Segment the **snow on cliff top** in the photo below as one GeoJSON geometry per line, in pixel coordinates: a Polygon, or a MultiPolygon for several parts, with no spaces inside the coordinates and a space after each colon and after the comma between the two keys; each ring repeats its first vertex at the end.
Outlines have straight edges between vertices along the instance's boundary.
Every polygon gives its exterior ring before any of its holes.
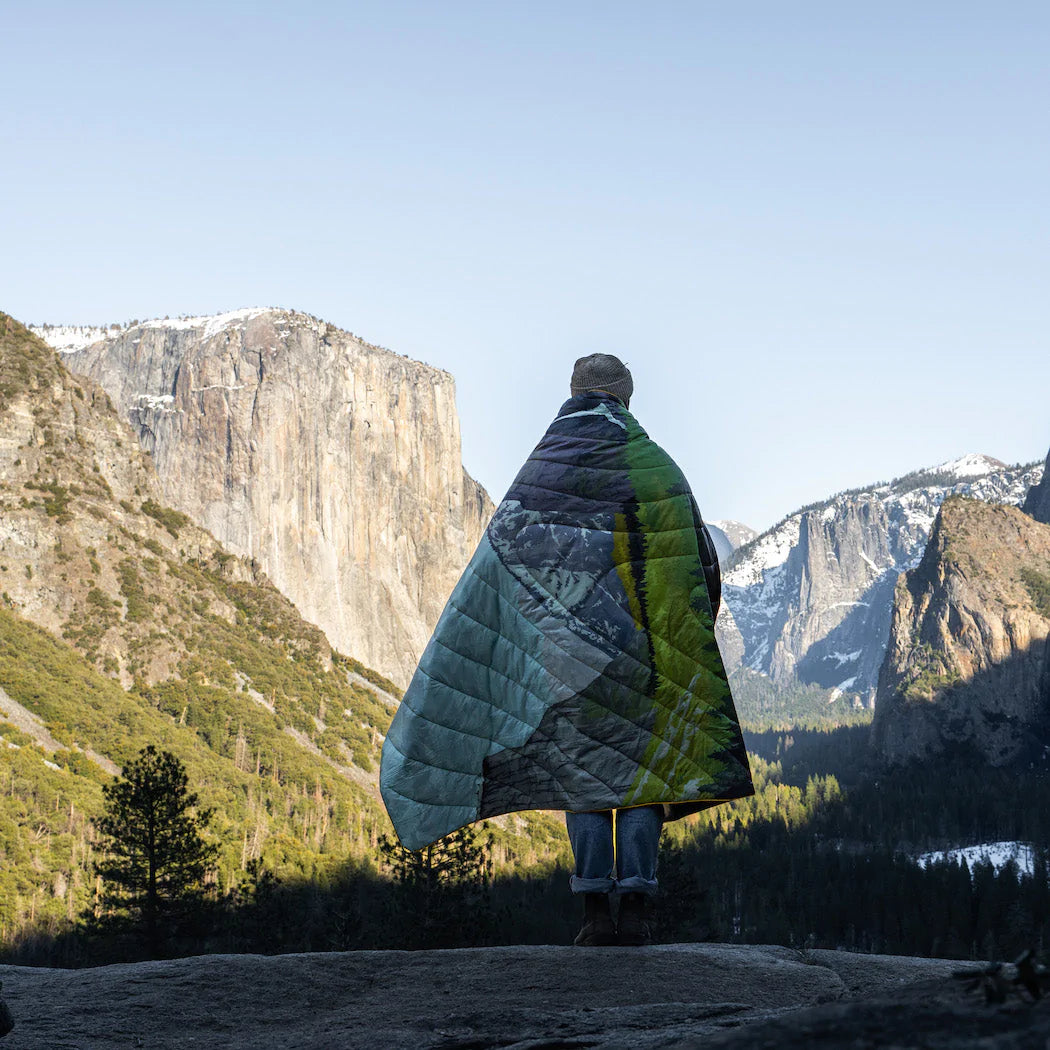
{"type": "MultiPolygon", "coordinates": [[[[61,353],[73,353],[105,338],[121,334],[125,329],[123,325],[115,324],[110,326],[44,325],[30,326],[30,330],[55,350],[61,353]]],[[[276,309],[268,307],[252,307],[211,315],[146,320],[127,327],[156,328],[179,330],[204,329],[202,334],[206,338],[216,334],[223,329],[276,309]]]]}
{"type": "Polygon", "coordinates": [[[139,327],[150,328],[161,328],[173,330],[186,330],[204,328],[203,336],[207,338],[230,326],[246,321],[261,314],[277,309],[269,307],[252,307],[226,312],[221,314],[162,319],[154,319],[141,322],[139,327]]]}
{"type": "Polygon", "coordinates": [[[76,352],[104,339],[114,339],[134,329],[155,329],[173,331],[199,331],[202,339],[208,339],[224,330],[241,324],[260,315],[271,313],[281,315],[278,322],[289,325],[310,327],[321,333],[335,331],[350,337],[361,348],[393,356],[430,371],[451,377],[447,370],[365,339],[349,330],[302,311],[280,307],[249,307],[212,315],[188,316],[150,319],[126,325],[114,324],[108,326],[42,325],[30,325],[29,329],[55,350],[67,354],[76,352]]]}
{"type": "Polygon", "coordinates": [[[921,473],[950,473],[960,478],[975,477],[1006,469],[1008,465],[997,459],[983,454],[969,453],[956,460],[950,461],[921,471],[921,473]]]}
{"type": "MultiPolygon", "coordinates": [[[[743,544],[748,550],[726,573],[724,582],[736,587],[749,587],[759,583],[765,573],[784,564],[799,540],[801,520],[806,512],[819,510],[825,523],[835,519],[844,500],[872,497],[885,503],[897,503],[910,524],[928,534],[944,494],[961,484],[976,498],[989,500],[1010,498],[1014,503],[1023,498],[1029,482],[1024,482],[1024,472],[986,454],[968,453],[960,458],[916,471],[901,478],[835,494],[825,500],[794,512],[763,533],[743,544]],[[1012,471],[1017,474],[1019,491],[1015,493],[989,491],[985,478],[994,483],[993,476],[1012,471]],[[899,485],[912,482],[900,493],[899,485]]],[[[1037,467],[1030,476],[1039,476],[1037,467]]]]}
{"type": "Polygon", "coordinates": [[[720,529],[727,537],[735,548],[753,539],[758,535],[758,531],[743,523],[730,519],[719,519],[709,523],[720,529]]]}
{"type": "Polygon", "coordinates": [[[120,332],[119,325],[108,328],[99,326],[51,325],[31,325],[28,329],[59,353],[71,353],[82,349],[112,334],[120,332]]]}

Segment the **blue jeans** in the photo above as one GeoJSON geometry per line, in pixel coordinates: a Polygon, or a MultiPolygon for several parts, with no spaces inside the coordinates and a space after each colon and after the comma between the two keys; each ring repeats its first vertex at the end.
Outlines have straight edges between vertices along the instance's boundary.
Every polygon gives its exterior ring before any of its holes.
{"type": "Polygon", "coordinates": [[[650,805],[616,810],[615,849],[613,830],[613,811],[566,812],[566,825],[575,860],[575,872],[569,880],[572,893],[622,893],[639,892],[652,895],[657,891],[656,871],[658,847],[663,821],[662,805],[650,805]]]}

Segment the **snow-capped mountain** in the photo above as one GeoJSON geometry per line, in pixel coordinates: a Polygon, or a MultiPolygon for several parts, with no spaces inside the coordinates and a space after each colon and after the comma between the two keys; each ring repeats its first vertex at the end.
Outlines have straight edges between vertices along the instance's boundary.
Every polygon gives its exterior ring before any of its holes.
{"type": "Polygon", "coordinates": [[[732,520],[714,520],[706,523],[717,551],[720,565],[725,568],[734,552],[740,547],[754,539],[758,535],[757,531],[742,523],[732,520]]]}
{"type": "Polygon", "coordinates": [[[755,538],[758,534],[755,530],[739,522],[728,520],[706,521],[707,528],[717,551],[719,563],[723,570],[727,567],[734,552],[742,546],[755,538]]]}
{"type": "Polygon", "coordinates": [[[743,653],[741,664],[783,683],[805,682],[860,696],[866,704],[871,704],[888,637],[895,582],[898,574],[919,564],[939,507],[948,495],[959,494],[989,502],[1020,505],[1043,474],[1043,464],[1009,466],[991,457],[971,454],[954,461],[918,471],[890,482],[848,491],[794,513],[735,552],[723,576],[723,598],[732,611],[740,639],[726,638],[726,624],[721,625],[724,644],[743,653]]]}

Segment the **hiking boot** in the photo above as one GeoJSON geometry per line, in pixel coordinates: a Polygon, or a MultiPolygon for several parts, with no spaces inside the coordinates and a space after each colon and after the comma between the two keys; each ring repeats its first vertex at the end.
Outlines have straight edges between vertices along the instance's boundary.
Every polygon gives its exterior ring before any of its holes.
{"type": "Polygon", "coordinates": [[[620,902],[618,925],[618,944],[622,946],[639,946],[652,944],[652,935],[647,916],[646,895],[638,892],[632,892],[623,895],[620,902]]]}
{"type": "Polygon", "coordinates": [[[585,915],[584,922],[573,943],[577,946],[610,946],[617,944],[617,934],[611,913],[609,895],[604,893],[584,893],[585,915]]]}

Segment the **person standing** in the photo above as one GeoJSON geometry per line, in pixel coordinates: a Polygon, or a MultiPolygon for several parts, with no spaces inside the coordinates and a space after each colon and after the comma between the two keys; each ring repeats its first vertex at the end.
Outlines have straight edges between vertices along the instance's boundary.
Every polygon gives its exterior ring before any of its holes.
{"type": "Polygon", "coordinates": [[[584,923],[574,943],[582,946],[649,943],[645,901],[655,893],[658,842],[663,823],[753,792],[749,763],[713,628],[721,594],[716,554],[688,484],[676,464],[647,434],[629,410],[634,378],[618,357],[597,353],[577,360],[570,380],[570,395],[511,485],[447,603],[384,741],[380,781],[383,799],[401,843],[416,850],[470,822],[508,812],[535,809],[563,810],[576,864],[569,888],[584,899],[584,923]],[[609,905],[612,896],[621,896],[618,927],[609,905]]]}

